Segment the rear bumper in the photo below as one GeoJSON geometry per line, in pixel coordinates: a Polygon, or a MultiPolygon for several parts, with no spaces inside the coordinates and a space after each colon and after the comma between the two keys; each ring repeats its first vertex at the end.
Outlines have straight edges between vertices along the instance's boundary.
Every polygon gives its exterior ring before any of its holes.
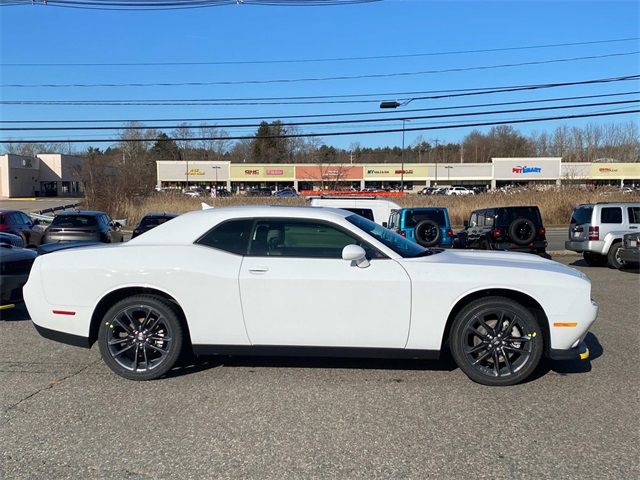
{"type": "Polygon", "coordinates": [[[565,249],[568,250],[581,253],[584,252],[588,252],[600,254],[603,254],[605,241],[565,241],[565,249]]]}
{"type": "Polygon", "coordinates": [[[62,343],[74,346],[86,348],[90,348],[91,346],[89,338],[49,329],[33,323],[34,326],[37,331],[42,337],[62,343]]]}
{"type": "Polygon", "coordinates": [[[640,263],[640,249],[636,248],[623,248],[619,250],[619,258],[625,262],[634,263],[640,263]]]}
{"type": "Polygon", "coordinates": [[[590,354],[587,346],[584,341],[580,341],[577,347],[568,350],[550,349],[547,355],[549,359],[556,360],[587,360],[590,354]]]}

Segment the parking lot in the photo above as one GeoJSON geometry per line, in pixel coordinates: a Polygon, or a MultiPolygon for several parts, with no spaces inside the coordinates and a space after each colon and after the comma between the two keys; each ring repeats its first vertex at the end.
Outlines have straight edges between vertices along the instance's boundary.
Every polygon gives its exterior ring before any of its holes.
{"type": "Polygon", "coordinates": [[[473,383],[447,359],[438,362],[410,361],[227,357],[202,359],[194,365],[172,372],[171,377],[151,382],[130,382],[114,375],[101,362],[96,346],[90,351],[45,340],[35,332],[24,308],[3,313],[5,321],[0,323],[0,478],[326,478],[530,478],[535,476],[563,478],[635,478],[640,472],[640,407],[638,333],[640,314],[640,276],[635,272],[587,267],[576,255],[556,258],[587,273],[593,281],[593,296],[600,304],[600,316],[586,340],[593,356],[589,362],[549,362],[532,381],[515,387],[491,388],[473,383]]]}

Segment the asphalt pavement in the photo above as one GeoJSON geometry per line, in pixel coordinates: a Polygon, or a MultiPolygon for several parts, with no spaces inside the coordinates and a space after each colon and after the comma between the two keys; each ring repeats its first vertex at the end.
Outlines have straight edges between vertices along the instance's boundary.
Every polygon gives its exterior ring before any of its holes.
{"type": "Polygon", "coordinates": [[[638,478],[640,471],[640,399],[638,357],[638,324],[640,308],[640,274],[588,267],[577,257],[558,257],[590,275],[594,285],[593,296],[601,305],[599,318],[586,340],[593,358],[584,362],[547,362],[530,382],[515,387],[491,388],[473,383],[449,361],[412,361],[229,357],[204,359],[171,373],[170,377],[150,382],[132,382],[113,375],[101,361],[96,347],[88,351],[45,340],[35,332],[24,308],[6,313],[0,331],[0,478],[136,478],[254,478],[259,479],[306,478],[638,478]]]}

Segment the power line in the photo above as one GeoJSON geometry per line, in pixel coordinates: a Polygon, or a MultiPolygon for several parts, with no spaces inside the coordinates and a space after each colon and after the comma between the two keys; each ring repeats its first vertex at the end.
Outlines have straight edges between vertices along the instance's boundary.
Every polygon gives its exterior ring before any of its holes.
{"type": "Polygon", "coordinates": [[[7,0],[0,2],[0,6],[16,6],[35,5],[68,8],[96,10],[110,10],[149,11],[215,7],[219,6],[240,5],[283,6],[295,6],[308,7],[348,5],[379,2],[383,0],[161,0],[157,1],[141,0],[126,1],[92,0],[7,0]]]}
{"type": "Polygon", "coordinates": [[[250,65],[283,64],[316,63],[373,60],[398,59],[468,54],[526,50],[604,44],[637,41],[640,37],[575,42],[531,45],[512,47],[503,47],[467,50],[460,50],[450,51],[368,56],[334,57],[309,59],[253,60],[225,61],[141,62],[104,62],[100,63],[90,62],[65,62],[33,63],[0,63],[1,67],[40,67],[63,66],[67,67],[84,66],[88,67],[145,66],[187,66],[210,65],[250,65]]]}
{"type": "MultiPolygon", "coordinates": [[[[284,124],[290,126],[305,126],[328,125],[357,124],[387,122],[404,120],[409,121],[425,119],[445,118],[512,113],[566,109],[571,108],[580,108],[640,103],[640,99],[628,100],[606,102],[538,107],[504,110],[473,112],[406,117],[358,119],[350,120],[339,120],[296,122],[284,124]]],[[[153,129],[162,130],[183,128],[183,125],[167,125],[163,126],[146,126],[142,127],[136,126],[112,127],[102,126],[80,127],[0,127],[0,131],[79,131],[102,130],[128,130],[153,129]]],[[[210,125],[201,125],[194,128],[258,128],[260,124],[248,124],[210,125]]]]}
{"type": "Polygon", "coordinates": [[[252,80],[198,82],[162,82],[140,83],[70,83],[48,84],[1,84],[1,88],[100,88],[107,87],[111,88],[124,87],[158,87],[191,86],[232,85],[263,84],[290,83],[338,81],[371,78],[384,78],[413,76],[496,69],[571,62],[637,55],[640,51],[632,51],[630,52],[619,52],[607,54],[524,62],[451,68],[436,70],[374,74],[348,75],[324,77],[310,77],[290,79],[252,80]]]}
{"type": "MultiPolygon", "coordinates": [[[[320,134],[314,133],[298,133],[268,136],[261,136],[262,139],[279,138],[299,138],[354,135],[364,135],[403,132],[418,131],[441,130],[459,128],[465,128],[527,123],[547,121],[622,115],[640,113],[640,109],[623,111],[592,113],[547,117],[485,122],[471,123],[443,126],[423,127],[416,127],[370,130],[329,132],[320,134]]],[[[121,139],[104,139],[58,139],[52,140],[48,139],[28,140],[3,140],[2,143],[19,144],[48,143],[112,143],[124,141],[121,139]]],[[[256,138],[253,136],[193,137],[188,141],[219,140],[250,140],[256,138]]],[[[144,139],[125,139],[131,142],[148,142],[154,140],[144,139]]]]}
{"type": "MultiPolygon", "coordinates": [[[[11,105],[54,105],[77,106],[143,106],[204,105],[234,105],[285,105],[320,104],[378,103],[382,98],[400,94],[396,93],[379,94],[367,94],[283,97],[264,97],[225,99],[162,99],[137,100],[133,99],[117,100],[0,100],[0,104],[11,105]],[[377,99],[361,100],[325,100],[329,98],[344,98],[370,96],[378,95],[377,99]],[[265,100],[294,100],[286,102],[265,100]],[[309,99],[309,101],[296,101],[300,99],[309,99]]],[[[640,74],[623,77],[613,77],[605,79],[547,84],[472,89],[440,90],[420,92],[406,92],[399,95],[417,95],[412,97],[395,97],[400,100],[414,101],[419,100],[435,100],[439,99],[500,93],[504,93],[570,86],[635,80],[640,79],[640,74]],[[438,95],[418,96],[425,93],[442,93],[438,95]]]]}

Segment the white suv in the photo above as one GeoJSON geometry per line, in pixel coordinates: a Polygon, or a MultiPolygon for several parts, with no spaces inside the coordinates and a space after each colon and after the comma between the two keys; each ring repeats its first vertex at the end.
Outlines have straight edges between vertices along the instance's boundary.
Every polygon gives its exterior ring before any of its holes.
{"type": "Polygon", "coordinates": [[[588,264],[594,266],[603,266],[607,264],[614,268],[619,268],[624,265],[624,261],[620,257],[619,251],[622,247],[623,234],[640,230],[640,203],[602,203],[577,205],[572,215],[568,232],[569,238],[565,243],[565,249],[581,253],[588,264]]]}
{"type": "Polygon", "coordinates": [[[451,187],[446,190],[446,195],[473,195],[476,193],[472,190],[468,189],[465,187],[457,186],[453,186],[455,187],[451,187]]]}

